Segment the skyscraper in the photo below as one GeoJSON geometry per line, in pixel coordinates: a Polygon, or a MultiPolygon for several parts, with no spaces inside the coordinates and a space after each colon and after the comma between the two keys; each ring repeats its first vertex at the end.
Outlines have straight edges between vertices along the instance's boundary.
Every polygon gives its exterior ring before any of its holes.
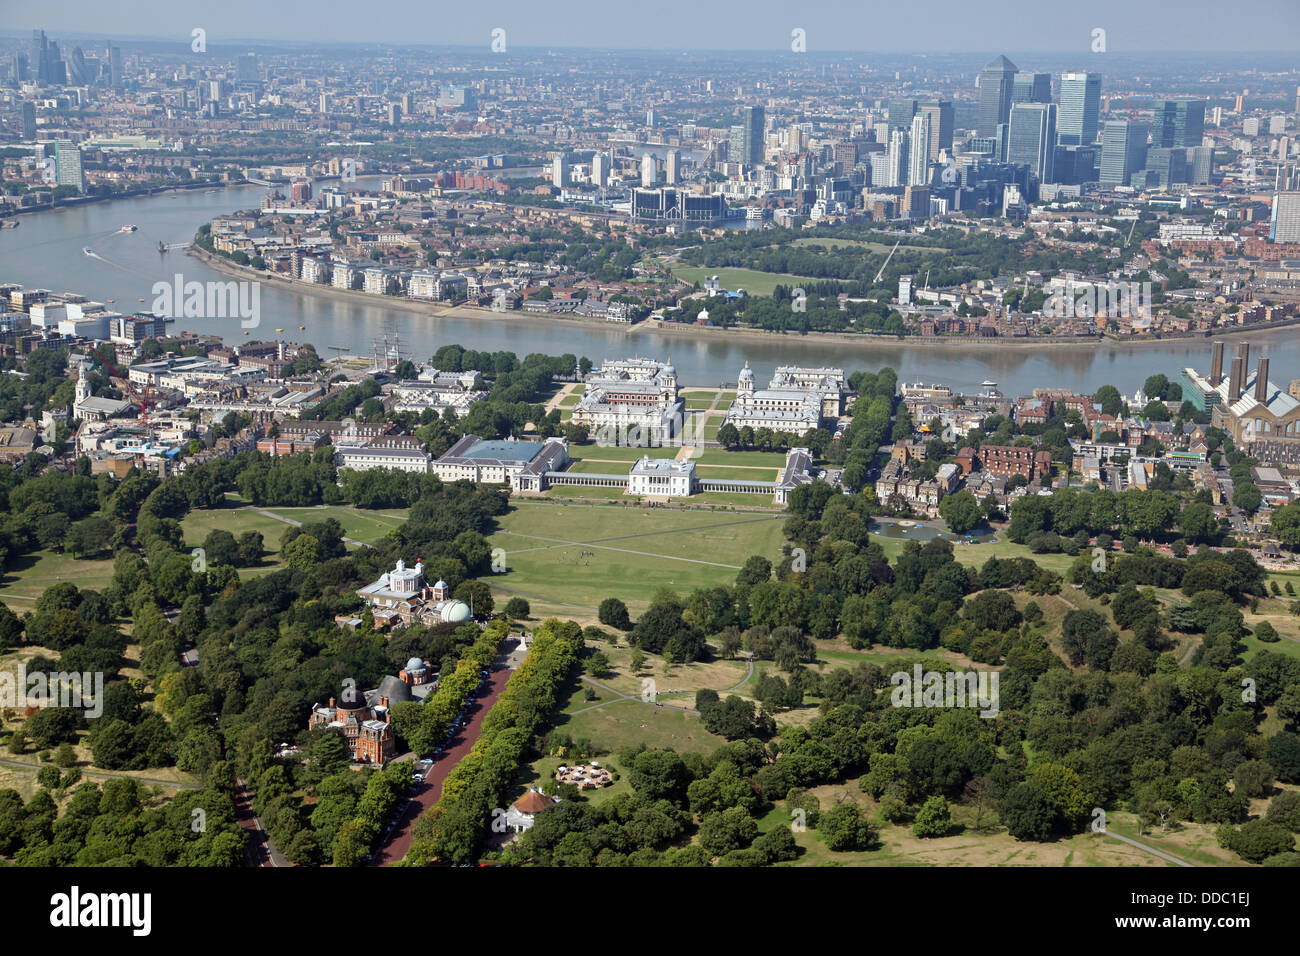
{"type": "Polygon", "coordinates": [[[891,98],[888,105],[888,125],[890,130],[899,129],[906,131],[910,130],[912,121],[918,110],[918,100],[914,98],[891,98]]]}
{"type": "Polygon", "coordinates": [[[1100,100],[1101,75],[1094,73],[1066,73],[1061,75],[1058,126],[1059,141],[1061,145],[1088,145],[1093,143],[1097,137],[1100,100]]]}
{"type": "Polygon", "coordinates": [[[1056,139],[1057,108],[1055,104],[1037,102],[1015,103],[1011,110],[1008,136],[1006,162],[1027,166],[1040,183],[1052,182],[1054,151],[1056,139]]]}
{"type": "Polygon", "coordinates": [[[57,140],[55,144],[56,184],[74,186],[81,192],[85,192],[85,182],[80,148],[73,142],[66,140],[57,140]]]}
{"type": "Polygon", "coordinates": [[[1051,74],[1041,73],[1017,72],[1013,79],[1012,104],[1021,103],[1051,103],[1051,74]]]}
{"type": "Polygon", "coordinates": [[[1186,164],[1189,184],[1204,185],[1210,183],[1213,170],[1213,157],[1214,149],[1210,146],[1197,146],[1187,148],[1186,152],[1187,158],[1186,164]]]}
{"type": "Polygon", "coordinates": [[[920,104],[918,111],[930,116],[930,162],[937,164],[940,150],[952,151],[953,142],[954,108],[951,101],[932,101],[920,104]]]}
{"type": "Polygon", "coordinates": [[[1300,191],[1280,191],[1274,195],[1270,229],[1270,239],[1279,242],[1300,242],[1300,191]]]}
{"type": "Polygon", "coordinates": [[[605,153],[598,152],[593,155],[591,166],[591,182],[598,187],[608,186],[610,167],[609,155],[605,153]]]}
{"type": "Polygon", "coordinates": [[[658,178],[656,160],[653,154],[649,153],[645,153],[642,158],[641,165],[641,185],[645,188],[652,188],[656,186],[658,178]]]}
{"type": "Polygon", "coordinates": [[[742,125],[744,132],[744,155],[739,160],[748,165],[762,165],[764,160],[765,111],[763,106],[749,106],[744,109],[742,125]]]}
{"type": "Polygon", "coordinates": [[[666,181],[668,185],[677,185],[679,178],[680,155],[678,151],[674,149],[669,149],[665,156],[666,181]]]}
{"type": "Polygon", "coordinates": [[[908,134],[902,130],[893,130],[890,134],[887,154],[888,158],[886,182],[881,185],[888,186],[906,186],[909,169],[908,154],[908,134]]]}
{"type": "Polygon", "coordinates": [[[116,44],[108,43],[107,54],[110,86],[115,89],[120,89],[123,85],[123,71],[121,50],[116,44]]]}
{"type": "Polygon", "coordinates": [[[1153,140],[1158,147],[1194,147],[1202,145],[1205,105],[1203,101],[1189,100],[1164,100],[1155,102],[1153,115],[1155,122],[1153,140]]]}
{"type": "Polygon", "coordinates": [[[564,153],[558,153],[553,156],[552,163],[552,185],[557,188],[563,188],[570,185],[570,165],[568,155],[564,153]]]}
{"type": "Polygon", "coordinates": [[[1109,120],[1104,125],[1099,181],[1104,184],[1117,185],[1129,185],[1133,173],[1145,168],[1149,125],[1125,120],[1109,120]]]}
{"type": "Polygon", "coordinates": [[[236,57],[237,81],[241,83],[255,83],[259,80],[257,55],[254,51],[236,57]]]}
{"type": "Polygon", "coordinates": [[[28,100],[24,100],[21,108],[22,128],[22,136],[24,140],[33,140],[36,136],[36,117],[35,102],[28,100]]]}
{"type": "Polygon", "coordinates": [[[919,112],[912,121],[908,146],[908,168],[907,185],[929,185],[929,162],[932,131],[930,115],[919,112]]]}
{"type": "Polygon", "coordinates": [[[980,136],[994,136],[998,124],[1006,122],[1009,116],[1015,76],[1018,71],[1016,66],[1004,56],[999,56],[985,67],[980,75],[980,102],[978,132],[980,136]]]}

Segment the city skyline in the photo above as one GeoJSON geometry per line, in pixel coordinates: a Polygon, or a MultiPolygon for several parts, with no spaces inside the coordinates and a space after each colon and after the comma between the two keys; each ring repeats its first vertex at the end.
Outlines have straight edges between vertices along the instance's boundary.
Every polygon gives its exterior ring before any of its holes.
{"type": "Polygon", "coordinates": [[[351,17],[352,7],[342,3],[264,5],[242,0],[198,13],[161,0],[145,0],[109,10],[82,0],[59,0],[21,11],[5,11],[0,30],[19,32],[35,29],[153,40],[186,37],[198,26],[206,30],[211,44],[257,41],[366,44],[390,41],[399,31],[403,46],[489,46],[493,29],[505,29],[508,47],[714,50],[792,53],[794,29],[802,30],[807,53],[901,51],[900,47],[879,41],[881,37],[909,36],[907,52],[964,53],[1009,51],[1067,53],[1075,51],[1097,57],[1115,53],[1289,51],[1300,28],[1300,6],[1280,0],[1234,9],[1231,21],[1219,17],[1219,5],[1200,0],[1181,6],[1176,20],[1158,8],[1141,9],[1120,0],[1101,0],[1085,9],[1047,10],[1029,0],[1010,0],[996,17],[971,20],[959,0],[939,0],[928,5],[924,34],[917,34],[915,17],[906,8],[845,10],[823,0],[787,12],[770,3],[752,3],[750,16],[737,18],[733,11],[670,0],[660,5],[659,14],[629,31],[616,17],[584,21],[579,44],[572,25],[579,11],[560,11],[507,0],[487,12],[459,11],[453,23],[411,0],[396,0],[368,5],[366,18],[351,17]],[[1105,31],[1105,52],[1095,51],[1097,29],[1105,31]]]}

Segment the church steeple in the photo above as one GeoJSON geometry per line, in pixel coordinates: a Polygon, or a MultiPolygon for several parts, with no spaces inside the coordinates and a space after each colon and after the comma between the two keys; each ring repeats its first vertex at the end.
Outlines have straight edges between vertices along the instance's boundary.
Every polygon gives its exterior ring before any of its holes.
{"type": "Polygon", "coordinates": [[[76,388],[75,399],[76,405],[80,405],[90,398],[92,393],[91,386],[88,376],[88,363],[83,362],[80,366],[79,376],[76,388]]]}

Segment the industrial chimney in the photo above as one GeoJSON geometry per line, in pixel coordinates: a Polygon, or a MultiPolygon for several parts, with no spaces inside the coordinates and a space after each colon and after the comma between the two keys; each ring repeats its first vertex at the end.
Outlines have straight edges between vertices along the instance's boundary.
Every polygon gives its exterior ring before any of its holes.
{"type": "Polygon", "coordinates": [[[1261,404],[1267,404],[1270,390],[1268,381],[1269,361],[1268,357],[1261,357],[1258,362],[1254,396],[1256,401],[1261,404]]]}
{"type": "Polygon", "coordinates": [[[1213,343],[1212,358],[1210,374],[1210,385],[1216,387],[1223,381],[1223,369],[1224,343],[1221,341],[1213,343]]]}
{"type": "Polygon", "coordinates": [[[1250,348],[1249,343],[1240,343],[1237,348],[1237,355],[1242,358],[1243,372],[1242,386],[1244,389],[1244,375],[1245,371],[1249,366],[1249,358],[1250,348]]]}
{"type": "Polygon", "coordinates": [[[1239,398],[1243,389],[1244,373],[1244,364],[1242,356],[1238,354],[1232,358],[1230,367],[1228,397],[1229,403],[1235,403],[1239,398]]]}

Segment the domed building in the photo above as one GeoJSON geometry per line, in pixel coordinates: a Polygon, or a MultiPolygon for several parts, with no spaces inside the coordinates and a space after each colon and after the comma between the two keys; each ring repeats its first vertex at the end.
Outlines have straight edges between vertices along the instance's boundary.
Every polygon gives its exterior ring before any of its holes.
{"type": "Polygon", "coordinates": [[[437,688],[439,683],[430,666],[420,658],[412,657],[397,676],[385,675],[376,689],[357,694],[354,688],[349,688],[341,699],[330,698],[327,705],[314,704],[308,722],[308,730],[323,726],[341,730],[350,757],[353,761],[383,766],[395,756],[395,736],[391,723],[391,708],[399,703],[412,702],[423,703],[437,688]]]}
{"type": "Polygon", "coordinates": [[[452,598],[448,584],[442,579],[430,587],[426,582],[422,560],[412,568],[407,568],[403,560],[399,559],[394,570],[384,574],[375,582],[356,591],[370,609],[377,625],[399,626],[407,624],[467,623],[473,618],[472,609],[463,602],[452,598]]]}

